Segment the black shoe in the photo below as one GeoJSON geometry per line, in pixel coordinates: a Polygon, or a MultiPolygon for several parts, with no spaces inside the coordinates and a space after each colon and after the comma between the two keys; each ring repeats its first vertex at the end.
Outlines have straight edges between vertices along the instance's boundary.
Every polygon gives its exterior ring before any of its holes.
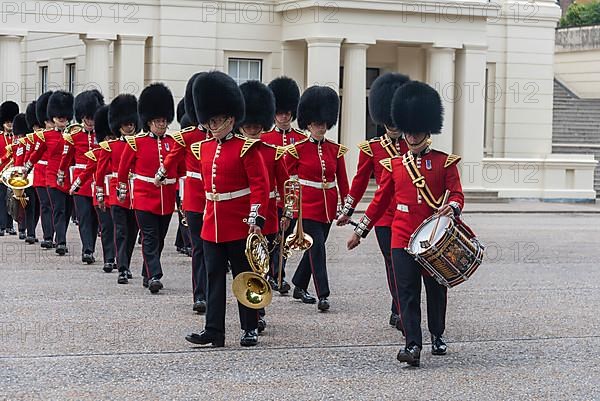
{"type": "Polygon", "coordinates": [[[55,252],[60,256],[64,256],[68,251],[67,246],[64,244],[61,244],[57,245],[55,252]]]}
{"type": "Polygon", "coordinates": [[[193,307],[193,311],[194,311],[200,314],[204,314],[206,312],[207,304],[205,300],[196,300],[194,303],[193,307]]]}
{"type": "Polygon", "coordinates": [[[16,235],[17,233],[15,229],[13,228],[9,228],[7,231],[8,234],[12,235],[16,235]]]}
{"type": "Polygon", "coordinates": [[[312,304],[316,303],[316,298],[311,295],[305,290],[302,289],[298,287],[294,287],[293,298],[295,299],[299,299],[303,301],[301,302],[308,304],[312,304]]]}
{"type": "Polygon", "coordinates": [[[23,232],[19,232],[19,239],[22,240],[26,239],[26,234],[23,232]]]}
{"type": "Polygon", "coordinates": [[[177,252],[181,254],[185,253],[184,252],[184,248],[182,247],[177,246],[176,249],[177,252]]]}
{"type": "Polygon", "coordinates": [[[26,244],[34,244],[36,242],[36,238],[32,237],[26,237],[25,240],[26,244]]]}
{"type": "Polygon", "coordinates": [[[205,330],[204,330],[199,333],[193,333],[189,334],[184,338],[189,342],[194,344],[203,345],[210,344],[214,347],[224,347],[224,343],[225,341],[224,337],[211,336],[207,334],[205,330]]]}
{"type": "Polygon", "coordinates": [[[447,346],[442,337],[443,336],[439,336],[431,335],[432,347],[432,352],[431,350],[432,355],[445,355],[447,352],[447,346]]]}
{"type": "Polygon", "coordinates": [[[132,279],[133,277],[133,276],[130,270],[126,270],[127,276],[128,279],[132,279]]]}
{"type": "Polygon", "coordinates": [[[291,287],[289,283],[284,279],[282,279],[282,283],[280,289],[279,287],[277,291],[282,295],[284,295],[288,294],[291,289],[291,287]]]}
{"type": "Polygon", "coordinates": [[[263,332],[267,326],[266,320],[262,317],[260,317],[258,321],[258,324],[257,329],[259,334],[263,332]]]}
{"type": "Polygon", "coordinates": [[[271,287],[272,291],[278,291],[279,289],[277,282],[273,277],[268,276],[267,279],[268,282],[271,287]]]}
{"type": "Polygon", "coordinates": [[[192,257],[192,248],[190,247],[185,247],[184,252],[185,255],[189,257],[192,257]]]}
{"type": "Polygon", "coordinates": [[[405,362],[409,365],[415,367],[420,367],[420,351],[421,351],[420,347],[416,345],[411,345],[413,346],[406,347],[398,352],[397,356],[397,360],[401,362],[405,362]]]}
{"type": "Polygon", "coordinates": [[[395,314],[396,313],[391,313],[389,320],[389,325],[395,327],[396,327],[397,323],[397,322],[399,319],[399,315],[395,314]]]}
{"type": "Polygon", "coordinates": [[[113,262],[106,262],[108,263],[104,263],[103,267],[103,271],[107,273],[111,273],[116,267],[116,264],[113,262]]]}
{"type": "Polygon", "coordinates": [[[143,277],[143,287],[149,288],[148,287],[148,279],[147,277],[143,277]]]}
{"type": "Polygon", "coordinates": [[[0,231],[0,236],[4,236],[5,234],[5,230],[3,229],[1,230],[0,231]]]}
{"type": "Polygon", "coordinates": [[[252,329],[254,330],[245,330],[240,339],[240,345],[243,346],[253,346],[257,345],[258,341],[258,334],[257,329],[252,329]]]}
{"type": "Polygon", "coordinates": [[[51,240],[43,240],[40,244],[41,248],[48,249],[49,249],[53,248],[53,244],[51,240]]]}
{"type": "Polygon", "coordinates": [[[154,294],[158,293],[161,288],[162,290],[163,286],[158,278],[153,278],[148,281],[148,287],[151,293],[154,294]]]}
{"type": "Polygon", "coordinates": [[[323,311],[327,311],[330,309],[330,305],[328,300],[325,296],[324,298],[319,299],[318,306],[318,310],[323,311]]]}
{"type": "Polygon", "coordinates": [[[96,261],[95,260],[94,256],[90,253],[84,253],[82,256],[82,261],[83,263],[92,264],[96,261]]]}
{"type": "Polygon", "coordinates": [[[118,284],[128,284],[128,280],[127,275],[125,271],[121,272],[120,271],[117,281],[118,284]]]}

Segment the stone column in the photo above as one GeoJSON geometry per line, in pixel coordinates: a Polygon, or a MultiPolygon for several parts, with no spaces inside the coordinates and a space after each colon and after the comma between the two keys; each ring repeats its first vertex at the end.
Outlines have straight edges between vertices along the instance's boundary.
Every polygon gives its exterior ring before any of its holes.
{"type": "Polygon", "coordinates": [[[423,81],[425,72],[424,63],[425,60],[424,49],[420,47],[409,47],[399,46],[397,49],[397,64],[396,71],[403,74],[408,75],[411,79],[416,80],[423,81]]]}
{"type": "Polygon", "coordinates": [[[0,35],[0,103],[7,100],[13,100],[21,106],[22,102],[23,85],[21,51],[21,42],[24,36],[18,35],[0,35]]]}
{"type": "Polygon", "coordinates": [[[138,96],[144,87],[145,69],[145,42],[147,37],[143,36],[123,35],[119,35],[114,47],[114,77],[115,75],[114,96],[123,93],[129,93],[138,96]]]}
{"type": "Polygon", "coordinates": [[[299,87],[301,92],[305,89],[305,68],[306,50],[303,43],[291,42],[282,42],[282,75],[284,75],[295,80],[299,87]]]}
{"type": "Polygon", "coordinates": [[[456,86],[454,77],[455,69],[454,59],[455,53],[455,49],[446,47],[434,47],[427,48],[428,55],[427,76],[427,83],[437,90],[441,97],[444,110],[444,120],[442,132],[441,134],[433,136],[433,147],[445,152],[452,153],[453,149],[453,126],[454,104],[454,90],[456,86]]]}
{"type": "Polygon", "coordinates": [[[353,43],[343,45],[344,55],[344,65],[341,127],[340,142],[350,148],[345,157],[349,177],[353,177],[356,172],[358,157],[358,153],[355,145],[365,139],[366,115],[366,80],[367,54],[368,44],[353,43]]]}
{"type": "Polygon", "coordinates": [[[81,89],[84,90],[95,88],[102,92],[106,97],[110,97],[109,56],[109,47],[111,43],[116,37],[108,35],[96,35],[88,34],[80,36],[84,42],[86,47],[85,68],[85,80],[81,89]]]}

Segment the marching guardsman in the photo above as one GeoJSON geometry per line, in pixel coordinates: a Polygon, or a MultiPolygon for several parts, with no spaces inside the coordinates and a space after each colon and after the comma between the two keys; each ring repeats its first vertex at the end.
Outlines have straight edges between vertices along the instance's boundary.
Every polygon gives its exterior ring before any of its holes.
{"type": "MultiPolygon", "coordinates": [[[[25,116],[26,114],[26,120],[28,127],[28,132],[24,138],[25,146],[25,150],[22,161],[23,166],[28,160],[30,155],[34,148],[35,135],[34,132],[41,129],[42,125],[37,119],[36,108],[37,101],[35,100],[27,105],[25,116]]],[[[33,222],[33,236],[27,236],[25,240],[29,245],[39,241],[38,240],[35,233],[40,217],[40,202],[35,188],[33,185],[28,188],[29,192],[26,191],[31,202],[35,204],[33,222]]]]}
{"type": "MultiPolygon", "coordinates": [[[[97,184],[96,175],[99,157],[104,152],[103,148],[97,146],[84,154],[87,159],[86,167],[76,175],[70,190],[70,194],[77,194],[81,191],[82,183],[89,183],[92,188],[92,203],[93,209],[92,213],[96,213],[97,218],[99,222],[104,262],[103,269],[107,273],[111,272],[116,267],[115,258],[115,253],[114,230],[110,209],[105,208],[100,208],[95,193],[95,189],[97,184]]],[[[94,132],[96,141],[103,142],[106,138],[111,136],[108,120],[108,105],[102,105],[95,113],[93,117],[94,125],[94,132]]],[[[109,206],[109,202],[105,199],[105,206],[109,206]]],[[[103,181],[98,184],[101,186],[105,183],[103,181]]],[[[107,191],[107,187],[104,184],[104,190],[107,191]]],[[[80,225],[83,224],[80,218],[80,225]]]]}
{"type": "MultiPolygon", "coordinates": [[[[422,343],[420,299],[422,268],[406,250],[410,237],[423,221],[436,213],[459,216],[465,203],[457,165],[461,157],[430,149],[431,135],[440,133],[443,121],[443,110],[439,94],[427,84],[411,80],[397,89],[392,101],[392,117],[395,127],[402,132],[409,149],[404,155],[381,160],[384,170],[381,177],[381,183],[372,201],[348,242],[348,249],[355,248],[375,224],[387,211],[391,198],[396,206],[392,227],[392,258],[399,303],[399,310],[407,344],[398,352],[397,359],[412,366],[419,366],[422,343]],[[445,191],[449,191],[448,205],[442,206],[445,191]]],[[[447,289],[428,274],[423,277],[428,300],[428,324],[431,335],[433,355],[444,355],[448,349],[442,338],[445,327],[446,299],[447,289]]]]}
{"type": "Polygon", "coordinates": [[[155,173],[163,163],[164,159],[174,144],[174,139],[166,135],[168,125],[174,119],[174,103],[171,91],[161,83],[154,83],[145,88],[139,96],[138,111],[143,132],[133,137],[126,137],[127,143],[118,168],[118,200],[123,203],[128,193],[133,199],[133,207],[142,238],[142,251],[144,259],[144,268],[142,274],[148,281],[148,287],[151,293],[157,293],[164,287],[160,280],[163,274],[160,258],[164,247],[164,241],[174,209],[177,178],[185,173],[178,174],[181,164],[172,166],[167,172],[166,178],[159,186],[155,186],[155,173]],[[129,180],[129,173],[133,174],[131,184],[129,180]]]}
{"type": "MultiPolygon", "coordinates": [[[[207,201],[201,235],[203,240],[205,261],[208,277],[208,296],[205,329],[200,333],[191,333],[185,339],[195,344],[211,344],[216,347],[224,347],[225,329],[226,285],[227,263],[230,262],[234,279],[238,274],[252,270],[245,255],[246,241],[249,234],[260,234],[264,226],[269,197],[268,176],[258,146],[259,142],[234,133],[244,117],[244,99],[238,86],[232,78],[220,71],[212,71],[198,76],[193,84],[196,115],[199,122],[209,130],[213,138],[191,145],[200,163],[207,201]]],[[[258,311],[247,307],[238,302],[241,327],[243,333],[240,340],[241,346],[255,346],[258,342],[258,311]]]]}
{"type": "Polygon", "coordinates": [[[70,183],[70,178],[66,175],[62,181],[58,179],[59,166],[64,146],[63,132],[73,117],[74,109],[74,99],[71,93],[63,91],[55,91],[48,100],[47,109],[47,118],[52,120],[54,124],[54,129],[36,132],[36,140],[34,150],[26,164],[28,171],[32,169],[34,164],[45,157],[48,161],[45,178],[52,205],[52,215],[56,239],[56,253],[61,257],[69,251],[66,244],[66,234],[71,213],[71,200],[69,195],[70,183]]]}
{"type": "MultiPolygon", "coordinates": [[[[88,159],[85,154],[98,146],[94,129],[94,115],[98,108],[104,105],[104,96],[96,89],[82,92],[75,97],[74,104],[75,119],[84,128],[80,130],[73,130],[69,133],[64,133],[64,147],[57,175],[57,182],[60,186],[64,182],[65,174],[69,174],[70,181],[87,167],[88,159]]],[[[84,181],[79,183],[79,189],[73,196],[74,204],[78,222],[78,226],[82,247],[82,263],[91,264],[95,262],[94,255],[98,230],[98,217],[94,209],[92,194],[92,177],[90,173],[84,181]]]]}
{"type": "Polygon", "coordinates": [[[205,314],[207,305],[206,298],[207,276],[204,256],[203,243],[201,235],[206,198],[200,165],[191,149],[191,144],[210,138],[210,134],[199,125],[194,106],[194,96],[198,96],[193,91],[193,85],[198,75],[206,73],[196,73],[188,81],[183,101],[185,111],[181,119],[182,130],[171,135],[175,142],[172,149],[166,156],[163,164],[155,175],[155,179],[160,182],[166,178],[166,172],[173,165],[179,163],[180,159],[185,159],[186,172],[183,186],[179,185],[182,196],[182,208],[186,218],[190,233],[192,248],[192,284],[194,304],[192,309],[198,313],[205,314]]]}
{"type": "Polygon", "coordinates": [[[339,107],[339,97],[333,89],[323,86],[312,86],[305,91],[300,100],[298,110],[298,123],[300,128],[310,131],[309,138],[289,147],[290,160],[289,169],[290,175],[297,176],[302,190],[302,222],[304,231],[313,238],[313,246],[305,252],[292,280],[295,286],[293,296],[305,303],[313,304],[317,301],[307,290],[312,275],[318,299],[318,310],[327,311],[330,306],[328,299],[330,294],[326,264],[326,243],[332,223],[337,215],[338,203],[348,195],[349,188],[344,156],[348,149],[344,146],[325,138],[326,131],[332,128],[337,123],[339,107]]]}
{"type": "MultiPolygon", "coordinates": [[[[275,97],[276,112],[274,121],[275,125],[270,131],[261,135],[261,140],[266,143],[278,146],[286,146],[295,144],[307,138],[306,134],[293,128],[291,124],[296,120],[297,109],[300,96],[300,91],[296,82],[292,79],[288,77],[283,76],[274,79],[268,85],[275,97]]],[[[282,277],[283,277],[281,288],[273,287],[282,294],[287,294],[291,288],[285,278],[285,269],[286,261],[284,258],[283,263],[282,277]]],[[[281,218],[283,211],[283,195],[279,194],[277,203],[278,213],[278,217],[281,218]]],[[[272,262],[272,275],[277,278],[279,271],[278,263],[280,261],[276,257],[272,262]]],[[[286,238],[290,235],[294,227],[293,221],[288,227],[284,234],[286,238]]],[[[279,243],[277,243],[273,251],[273,255],[279,255],[279,243]]],[[[289,162],[289,155],[285,154],[284,159],[289,162]]]]}
{"type": "MultiPolygon", "coordinates": [[[[259,81],[246,81],[240,86],[245,102],[245,116],[238,131],[246,137],[255,140],[259,140],[262,133],[271,130],[275,114],[275,99],[271,90],[265,85],[259,81]]],[[[262,233],[266,236],[271,248],[274,243],[279,243],[277,237],[280,227],[277,206],[277,194],[284,195],[284,185],[289,176],[284,158],[287,148],[261,142],[258,146],[264,162],[269,178],[269,202],[265,214],[266,221],[262,233]]],[[[279,254],[272,251],[270,255],[271,270],[269,280],[270,285],[276,288],[276,277],[273,272],[273,261],[278,259],[279,254]]],[[[264,318],[264,308],[259,313],[258,329],[259,333],[265,329],[266,325],[264,318]]],[[[283,217],[282,230],[285,232],[293,216],[283,217]]]]}
{"type": "MultiPolygon", "coordinates": [[[[176,186],[176,202],[178,214],[178,227],[176,235],[175,244],[177,252],[187,256],[192,257],[192,248],[189,228],[187,225],[182,208],[182,199],[184,188],[184,184],[185,176],[178,178],[176,186]]],[[[182,119],[185,113],[184,100],[183,97],[177,105],[176,114],[177,122],[180,124],[180,128],[185,128],[190,125],[182,126],[182,123],[182,119]]],[[[188,123],[187,119],[184,123],[188,123]]]]}
{"type": "MultiPolygon", "coordinates": [[[[113,223],[115,248],[117,256],[116,260],[119,273],[117,284],[127,284],[132,275],[130,268],[130,264],[138,233],[138,226],[136,220],[131,198],[128,193],[120,202],[117,198],[118,181],[117,176],[119,164],[125,149],[128,145],[126,138],[134,136],[138,131],[138,123],[137,100],[135,96],[130,94],[121,94],[111,101],[108,110],[108,116],[109,132],[104,141],[100,141],[99,146],[103,150],[99,153],[95,179],[95,194],[99,209],[103,211],[110,210],[113,223]]],[[[112,266],[105,266],[104,271],[108,273],[112,272],[112,266]]],[[[149,285],[144,277],[144,286],[149,285]]]]}
{"type": "MultiPolygon", "coordinates": [[[[381,160],[402,155],[408,150],[406,143],[394,125],[391,116],[391,105],[393,96],[397,88],[409,80],[408,76],[397,73],[387,73],[377,78],[372,84],[369,94],[369,112],[373,121],[377,124],[383,126],[386,131],[384,135],[359,143],[358,147],[360,151],[356,176],[354,178],[348,195],[343,206],[342,215],[338,218],[337,225],[342,226],[348,223],[356,206],[362,198],[368,186],[371,177],[374,175],[377,185],[380,185],[382,172],[384,168],[380,163],[381,160]]],[[[392,298],[391,315],[389,321],[390,325],[402,331],[402,325],[399,315],[396,287],[392,270],[391,251],[391,225],[397,206],[392,202],[384,216],[375,223],[375,232],[380,250],[384,258],[388,286],[392,298]]]]}
{"type": "MultiPolygon", "coordinates": [[[[12,101],[5,101],[0,106],[0,122],[1,126],[0,139],[0,149],[4,150],[13,143],[13,120],[18,113],[19,115],[19,108],[18,104],[12,101]]],[[[0,236],[3,236],[6,232],[11,235],[16,235],[12,217],[9,215],[6,202],[7,187],[2,183],[0,183],[0,236]]]]}

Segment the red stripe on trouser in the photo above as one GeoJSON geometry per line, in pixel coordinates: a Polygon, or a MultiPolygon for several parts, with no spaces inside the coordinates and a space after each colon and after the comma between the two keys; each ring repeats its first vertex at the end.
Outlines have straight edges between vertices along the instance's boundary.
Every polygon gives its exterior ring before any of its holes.
{"type": "Polygon", "coordinates": [[[402,311],[400,307],[398,288],[396,280],[396,277],[394,263],[393,252],[390,248],[390,253],[392,265],[391,265],[393,276],[394,274],[394,281],[396,292],[396,296],[398,309],[398,313],[401,323],[404,333],[404,326],[403,322],[402,311]]]}

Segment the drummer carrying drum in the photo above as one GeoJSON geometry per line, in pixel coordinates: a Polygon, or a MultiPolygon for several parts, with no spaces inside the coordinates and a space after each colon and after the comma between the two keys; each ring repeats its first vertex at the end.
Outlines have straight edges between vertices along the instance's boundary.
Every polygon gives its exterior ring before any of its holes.
{"type": "Polygon", "coordinates": [[[349,250],[355,248],[385,212],[391,199],[397,204],[392,227],[392,269],[396,280],[400,310],[400,316],[406,337],[406,346],[398,352],[397,359],[412,366],[419,366],[422,343],[420,302],[421,294],[421,277],[423,276],[427,297],[428,327],[431,334],[433,355],[445,355],[447,348],[442,338],[445,329],[446,299],[447,289],[427,273],[422,268],[406,250],[411,236],[423,221],[435,214],[459,216],[464,203],[464,199],[457,166],[460,157],[431,149],[431,134],[440,134],[443,121],[443,111],[439,94],[427,84],[412,80],[396,90],[392,103],[392,116],[394,124],[403,134],[409,150],[405,155],[380,161],[384,168],[380,185],[365,214],[360,221],[347,245],[349,250]],[[449,191],[448,204],[442,205],[445,191],[449,191]]]}

